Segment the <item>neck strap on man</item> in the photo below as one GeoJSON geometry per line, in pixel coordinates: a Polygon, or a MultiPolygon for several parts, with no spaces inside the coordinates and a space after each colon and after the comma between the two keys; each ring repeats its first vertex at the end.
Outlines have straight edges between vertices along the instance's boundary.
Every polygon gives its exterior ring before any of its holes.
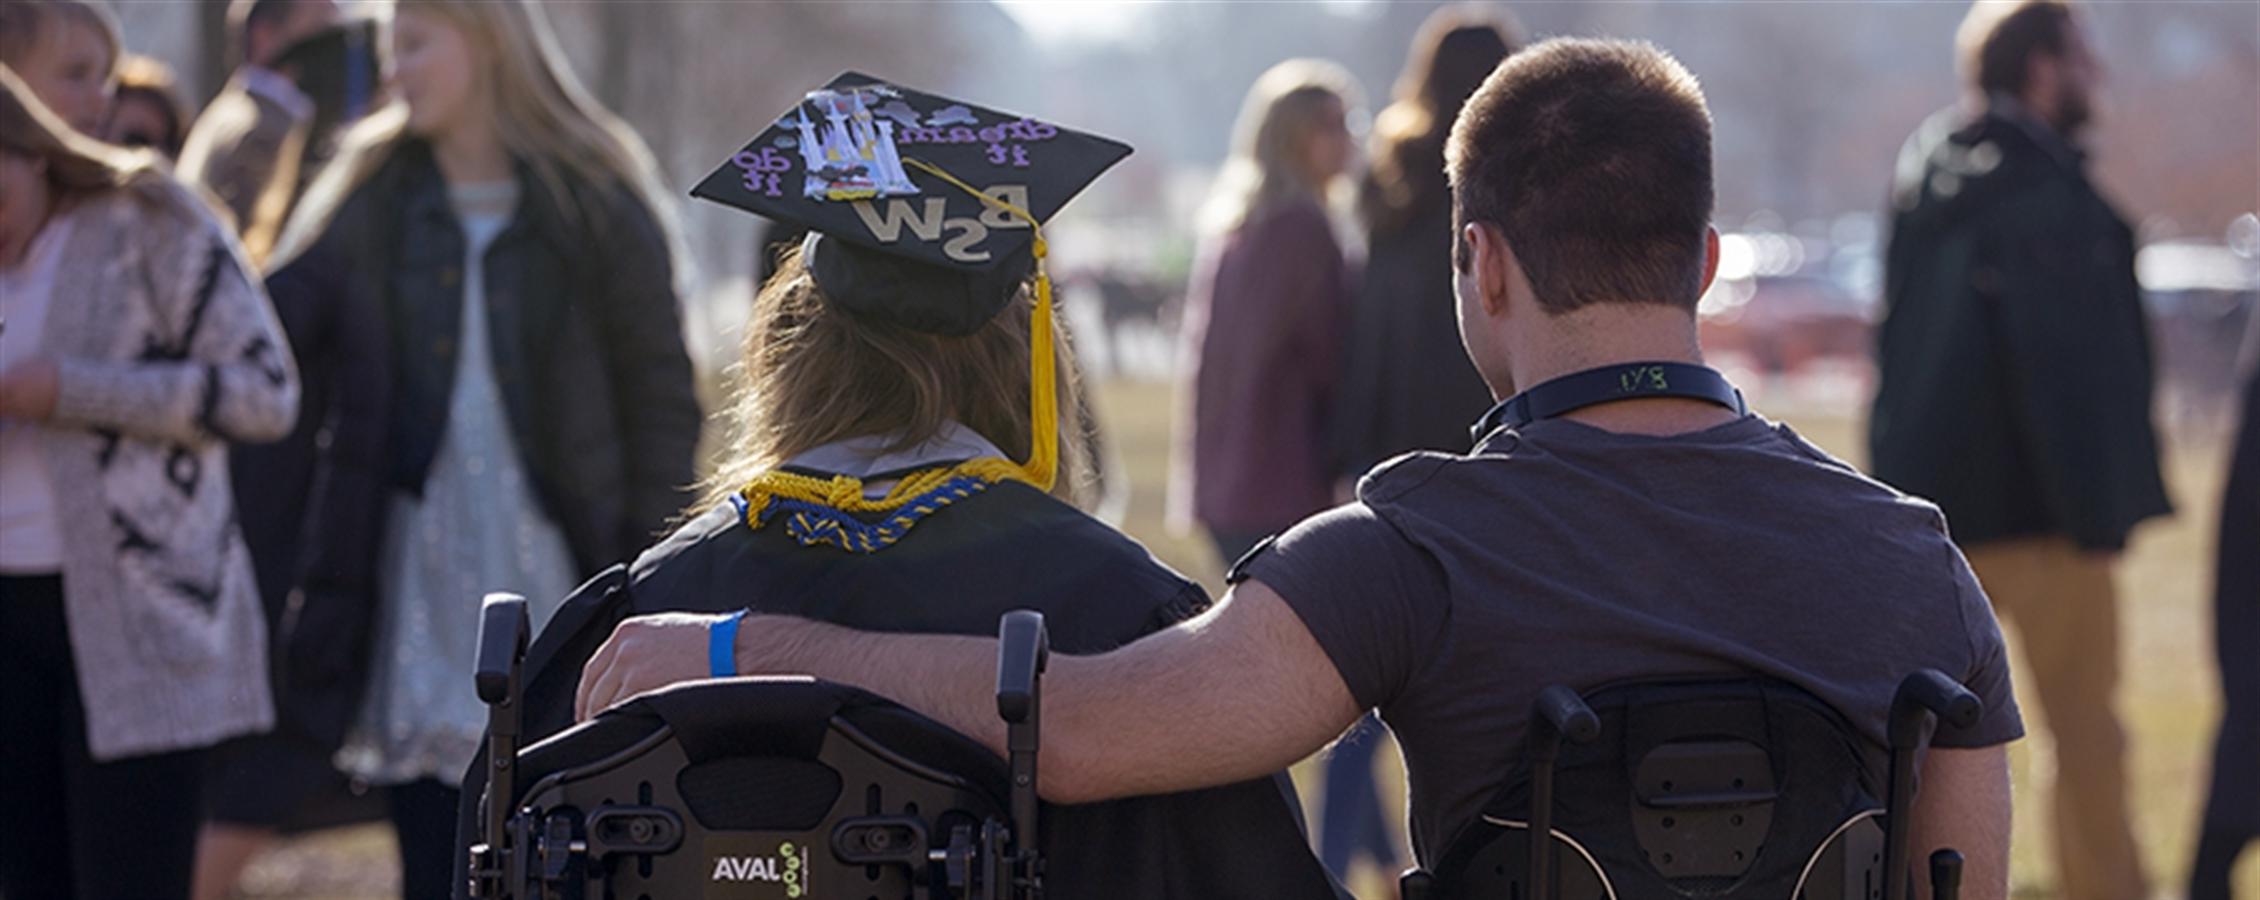
{"type": "Polygon", "coordinates": [[[1723,375],[1708,367],[1686,363],[1651,361],[1609,365],[1554,378],[1519,393],[1497,405],[1471,428],[1471,441],[1479,443],[1496,430],[1516,428],[1601,403],[1637,398],[1672,397],[1710,402],[1744,415],[1748,411],[1741,394],[1723,375]]]}

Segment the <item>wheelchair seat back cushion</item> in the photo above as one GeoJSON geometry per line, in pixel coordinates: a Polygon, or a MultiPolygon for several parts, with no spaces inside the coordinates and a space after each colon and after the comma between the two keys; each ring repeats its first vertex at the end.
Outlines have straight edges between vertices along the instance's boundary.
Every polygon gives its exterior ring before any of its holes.
{"type": "MultiPolygon", "coordinates": [[[[1555,777],[1554,830],[1563,897],[1755,897],[1830,900],[1863,895],[1841,892],[1845,881],[1879,876],[1868,857],[1881,850],[1881,832],[1872,818],[1886,792],[1888,754],[1856,733],[1846,719],[1816,697],[1784,682],[1750,679],[1649,681],[1602,688],[1587,699],[1602,724],[1599,736],[1588,744],[1565,744],[1555,777]]],[[[1505,788],[1455,838],[1436,869],[1446,897],[1498,895],[1506,882],[1519,880],[1527,864],[1530,770],[1519,754],[1505,788]]]]}

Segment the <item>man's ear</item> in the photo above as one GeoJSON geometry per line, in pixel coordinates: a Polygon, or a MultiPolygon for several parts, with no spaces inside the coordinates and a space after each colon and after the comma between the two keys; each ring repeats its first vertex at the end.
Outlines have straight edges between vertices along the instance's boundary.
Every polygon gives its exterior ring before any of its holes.
{"type": "Polygon", "coordinates": [[[1699,298],[1707,294],[1714,282],[1720,260],[1720,236],[1715,227],[1709,227],[1706,231],[1706,255],[1703,272],[1697,296],[1699,298]]]}
{"type": "Polygon", "coordinates": [[[1520,267],[1504,238],[1493,226],[1482,222],[1472,222],[1463,226],[1463,238],[1469,249],[1468,261],[1471,280],[1482,308],[1487,315],[1498,316],[1504,312],[1508,303],[1508,286],[1519,273],[1520,267]]]}

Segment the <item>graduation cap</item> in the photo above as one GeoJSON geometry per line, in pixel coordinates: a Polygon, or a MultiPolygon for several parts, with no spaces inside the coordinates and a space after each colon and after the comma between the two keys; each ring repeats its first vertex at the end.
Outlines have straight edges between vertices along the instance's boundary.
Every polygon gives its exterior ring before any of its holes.
{"type": "Polygon", "coordinates": [[[1018,296],[1033,272],[1036,282],[1032,356],[1035,447],[1026,466],[1030,479],[1049,489],[1056,450],[1050,284],[1041,267],[1045,247],[1039,227],[1103,172],[1131,153],[1129,145],[1037,120],[895,85],[850,71],[810,93],[698,184],[691,194],[807,230],[802,259],[824,300],[855,315],[929,334],[961,337],[981,330],[1018,296]]]}

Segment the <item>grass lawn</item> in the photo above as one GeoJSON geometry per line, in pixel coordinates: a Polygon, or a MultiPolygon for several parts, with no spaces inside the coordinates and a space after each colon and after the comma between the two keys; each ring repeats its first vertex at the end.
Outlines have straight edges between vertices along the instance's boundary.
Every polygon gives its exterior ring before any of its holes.
{"type": "MultiPolygon", "coordinates": [[[[2131,736],[2132,797],[2147,864],[2164,896],[2178,896],[2194,836],[2219,702],[2211,649],[2211,568],[2223,458],[2221,447],[2178,447],[2171,459],[2169,483],[2182,512],[2170,521],[2152,524],[2138,534],[2121,567],[2124,678],[2118,700],[2131,736]]],[[[1100,408],[1131,491],[1125,527],[1164,560],[1216,589],[1222,568],[1200,536],[1168,534],[1162,524],[1169,444],[1170,394],[1167,385],[1117,381],[1100,387],[1100,408]]],[[[392,843],[385,827],[369,826],[301,838],[255,866],[246,879],[249,896],[366,898],[393,897],[392,843]]],[[[2042,795],[2031,786],[2049,767],[2044,724],[2028,700],[2028,725],[2036,736],[2012,748],[2018,786],[2014,882],[2018,897],[2053,897],[2053,879],[2042,795]]],[[[1804,435],[1845,458],[1859,459],[1860,431],[1853,411],[1786,415],[1804,435]]],[[[1367,900],[1394,896],[1393,878],[1368,868],[1353,877],[1353,889],[1367,900]]],[[[2260,899],[2260,851],[2253,851],[2239,868],[2239,895],[2260,899]]],[[[1402,795],[1394,754],[1379,756],[1391,794],[1402,795]]],[[[1314,798],[1317,784],[1308,761],[1296,771],[1307,801],[1314,798]]]]}

